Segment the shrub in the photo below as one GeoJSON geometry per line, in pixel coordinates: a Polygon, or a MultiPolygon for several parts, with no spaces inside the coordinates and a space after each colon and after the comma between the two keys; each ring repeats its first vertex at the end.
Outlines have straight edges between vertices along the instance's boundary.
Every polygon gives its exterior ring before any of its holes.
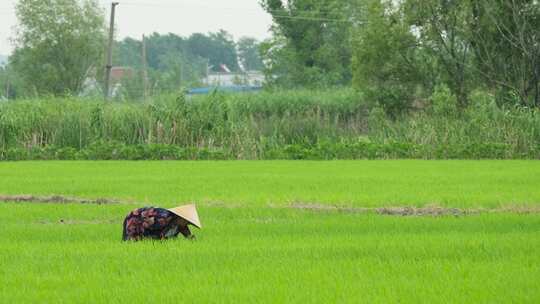
{"type": "Polygon", "coordinates": [[[451,93],[450,89],[445,85],[437,85],[431,97],[431,100],[434,114],[440,116],[445,116],[451,118],[456,116],[458,111],[458,101],[455,95],[451,93]]]}

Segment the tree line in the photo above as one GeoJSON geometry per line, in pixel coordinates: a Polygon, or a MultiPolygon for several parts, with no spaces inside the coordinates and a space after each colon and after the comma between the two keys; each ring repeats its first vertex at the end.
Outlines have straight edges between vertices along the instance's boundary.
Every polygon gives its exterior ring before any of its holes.
{"type": "MultiPolygon", "coordinates": [[[[88,85],[88,79],[94,79],[99,83],[103,81],[107,30],[105,13],[96,0],[19,0],[16,6],[16,13],[19,23],[14,39],[15,49],[6,67],[0,67],[0,96],[5,95],[9,98],[48,95],[60,96],[81,94],[88,85]]],[[[131,68],[132,73],[131,77],[124,77],[122,86],[129,99],[143,95],[143,68],[145,68],[150,90],[161,93],[201,84],[202,78],[209,72],[218,71],[222,64],[234,72],[262,69],[262,60],[259,55],[259,41],[249,37],[242,37],[237,41],[226,31],[222,30],[214,33],[195,33],[188,37],[183,37],[171,33],[167,34],[154,33],[146,37],[145,42],[146,55],[143,61],[142,39],[127,38],[115,42],[113,49],[113,65],[131,68]]]]}
{"type": "Polygon", "coordinates": [[[145,70],[149,88],[146,89],[152,94],[176,91],[182,88],[202,86],[202,80],[208,73],[221,71],[221,65],[225,65],[231,72],[260,71],[263,65],[258,51],[259,47],[259,41],[249,37],[242,37],[236,42],[228,32],[222,30],[218,32],[205,34],[197,33],[184,37],[170,33],[165,35],[154,33],[144,38],[144,43],[146,58],[142,55],[143,43],[142,39],[126,38],[115,43],[113,60],[117,66],[132,67],[136,73],[133,77],[126,79],[123,84],[125,91],[126,97],[131,99],[140,97],[143,93],[143,70],[145,70]]]}
{"type": "MultiPolygon", "coordinates": [[[[472,0],[460,1],[438,0],[260,0],[262,7],[273,17],[272,38],[260,43],[250,37],[236,42],[224,31],[207,34],[194,34],[189,37],[154,34],[147,37],[147,65],[152,83],[163,88],[197,84],[209,66],[216,70],[223,63],[236,72],[242,66],[248,69],[262,69],[267,75],[267,87],[300,88],[354,87],[392,115],[414,107],[420,107],[436,99],[448,110],[466,108],[470,103],[471,95],[480,90],[495,96],[498,103],[531,107],[540,107],[540,3],[535,0],[472,0]]],[[[15,39],[16,48],[8,66],[0,72],[9,76],[13,86],[12,95],[78,93],[84,81],[92,70],[101,75],[105,37],[104,13],[95,0],[19,0],[16,13],[20,23],[15,39]]],[[[141,57],[142,40],[128,38],[115,44],[115,63],[140,69],[144,63],[141,57]]],[[[134,88],[141,88],[141,83],[133,83],[134,88]]]]}
{"type": "Polygon", "coordinates": [[[270,61],[268,72],[279,76],[274,79],[276,84],[294,86],[353,86],[360,89],[390,112],[401,111],[425,100],[436,92],[448,92],[447,101],[459,108],[467,107],[470,94],[476,90],[484,90],[496,96],[498,102],[533,107],[540,107],[540,2],[533,0],[474,0],[460,1],[438,0],[411,0],[391,1],[369,0],[263,0],[263,7],[274,17],[273,38],[263,45],[264,57],[270,61]]]}

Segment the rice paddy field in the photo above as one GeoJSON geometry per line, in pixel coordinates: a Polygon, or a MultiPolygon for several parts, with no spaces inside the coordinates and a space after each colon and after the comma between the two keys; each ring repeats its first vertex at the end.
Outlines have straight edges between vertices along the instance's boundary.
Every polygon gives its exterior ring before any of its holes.
{"type": "Polygon", "coordinates": [[[534,161],[339,161],[317,162],[293,161],[151,162],[0,162],[0,194],[5,202],[0,203],[0,303],[176,303],[180,302],[213,303],[479,303],[539,303],[540,296],[540,162],[534,161]],[[197,204],[204,229],[193,229],[197,240],[120,242],[123,217],[132,209],[146,205],[169,207],[192,202],[197,204]],[[58,196],[89,199],[89,203],[17,202],[23,195],[42,197],[58,196]],[[399,212],[391,215],[383,210],[426,210],[427,214],[399,212]],[[440,214],[428,213],[429,210],[448,210],[440,214]]]}

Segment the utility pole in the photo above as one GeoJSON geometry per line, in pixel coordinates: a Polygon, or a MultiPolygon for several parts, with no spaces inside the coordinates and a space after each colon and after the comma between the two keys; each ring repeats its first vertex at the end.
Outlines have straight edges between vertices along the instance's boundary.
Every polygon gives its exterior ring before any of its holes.
{"type": "Polygon", "coordinates": [[[210,69],[209,58],[207,58],[206,61],[206,65],[205,69],[206,75],[206,85],[209,85],[210,81],[209,80],[209,73],[210,69]]]}
{"type": "Polygon", "coordinates": [[[142,56],[143,76],[143,86],[144,100],[147,100],[149,94],[148,93],[148,77],[147,64],[146,45],[145,35],[143,33],[142,40],[142,56]]]}
{"type": "Polygon", "coordinates": [[[109,99],[110,93],[110,88],[109,90],[110,83],[110,79],[112,67],[112,51],[114,40],[114,34],[115,12],[115,8],[120,3],[116,2],[112,2],[111,7],[110,27],[109,40],[107,62],[105,74],[104,91],[104,96],[106,100],[109,99]]]}
{"type": "Polygon", "coordinates": [[[182,87],[183,83],[183,63],[180,63],[179,70],[180,68],[179,81],[179,87],[182,87]]]}
{"type": "Polygon", "coordinates": [[[9,76],[6,72],[6,80],[5,95],[6,93],[5,98],[9,100],[10,96],[10,81],[9,76]]]}

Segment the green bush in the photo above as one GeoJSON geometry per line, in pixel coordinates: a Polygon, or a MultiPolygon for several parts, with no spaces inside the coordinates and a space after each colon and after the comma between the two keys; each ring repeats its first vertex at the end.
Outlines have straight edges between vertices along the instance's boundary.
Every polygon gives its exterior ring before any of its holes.
{"type": "MultiPolygon", "coordinates": [[[[313,145],[307,145],[295,144],[266,150],[261,158],[268,159],[301,160],[367,159],[401,159],[405,158],[422,159],[495,159],[518,158],[533,158],[540,159],[540,144],[520,155],[514,154],[510,145],[495,143],[482,143],[447,145],[436,146],[394,142],[385,144],[360,141],[334,143],[326,141],[313,145]]],[[[236,155],[227,150],[222,149],[194,148],[181,148],[177,146],[158,144],[128,146],[116,143],[94,143],[87,148],[79,151],[72,148],[60,148],[50,147],[39,149],[12,148],[5,150],[0,150],[0,160],[5,161],[40,160],[219,160],[236,159],[236,155]]]]}
{"type": "Polygon", "coordinates": [[[431,100],[434,114],[440,116],[445,116],[451,118],[456,117],[458,110],[458,101],[455,95],[451,93],[450,89],[445,85],[437,85],[431,97],[431,100]]]}
{"type": "Polygon", "coordinates": [[[387,86],[389,87],[380,88],[378,87],[374,88],[370,88],[366,89],[366,98],[373,101],[384,110],[386,114],[392,117],[396,117],[403,113],[407,112],[410,108],[412,103],[412,96],[410,92],[410,87],[397,85],[387,86]]]}

